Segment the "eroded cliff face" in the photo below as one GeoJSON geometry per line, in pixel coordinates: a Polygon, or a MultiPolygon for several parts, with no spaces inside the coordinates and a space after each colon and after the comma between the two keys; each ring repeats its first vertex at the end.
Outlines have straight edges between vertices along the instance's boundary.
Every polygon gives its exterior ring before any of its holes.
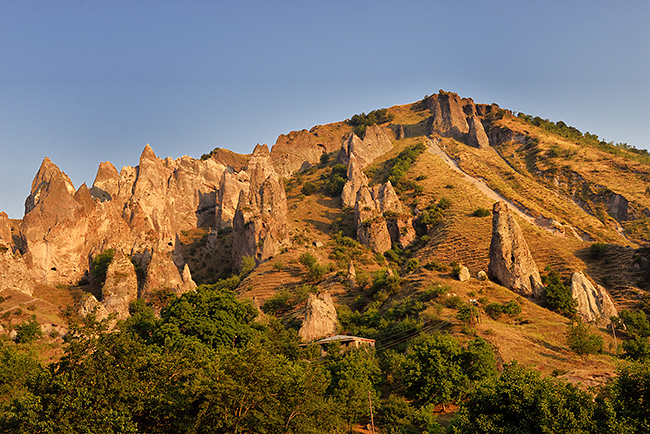
{"type": "Polygon", "coordinates": [[[250,174],[250,184],[247,192],[243,190],[240,192],[238,204],[233,220],[233,259],[235,264],[239,265],[245,256],[250,256],[258,262],[264,261],[279,253],[282,246],[288,242],[287,227],[287,208],[286,197],[282,183],[273,166],[267,145],[257,145],[246,169],[250,174]]]}
{"type": "MultiPolygon", "coordinates": [[[[243,252],[262,260],[276,254],[286,237],[286,200],[280,179],[273,167],[267,147],[257,147],[245,168],[226,165],[214,158],[198,160],[187,157],[159,159],[148,144],[142,153],[137,167],[126,166],[120,172],[109,162],[100,163],[95,181],[90,189],[83,185],[76,190],[69,177],[46,157],[32,184],[30,194],[26,201],[26,213],[20,228],[20,251],[15,259],[3,258],[3,269],[12,270],[13,275],[22,276],[26,273],[36,281],[48,284],[73,284],[89,273],[92,260],[97,254],[112,248],[131,258],[144,272],[140,296],[146,296],[159,289],[168,289],[181,293],[195,288],[190,271],[180,253],[178,234],[201,227],[213,232],[233,226],[233,220],[239,206],[243,218],[238,240],[233,249],[233,256],[240,258],[243,252]]],[[[115,284],[109,278],[109,294],[103,298],[106,307],[122,316],[127,303],[116,303],[126,296],[110,293],[110,287],[115,284]]],[[[0,219],[0,243],[13,255],[12,233],[7,218],[4,214],[0,219]]],[[[4,279],[4,286],[10,285],[9,279],[4,279]]]]}

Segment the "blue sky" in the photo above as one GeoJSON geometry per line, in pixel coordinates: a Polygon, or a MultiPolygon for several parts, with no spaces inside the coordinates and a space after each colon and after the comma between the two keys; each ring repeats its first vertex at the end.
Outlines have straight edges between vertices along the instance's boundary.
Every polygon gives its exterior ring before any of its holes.
{"type": "Polygon", "coordinates": [[[217,146],[248,154],[257,143],[273,144],[279,134],[348,118],[358,112],[412,102],[444,88],[483,103],[496,102],[502,107],[564,122],[616,142],[626,142],[641,148],[650,148],[650,2],[644,1],[452,1],[240,1],[0,0],[0,208],[14,218],[22,218],[24,200],[42,160],[46,155],[71,177],[76,187],[85,182],[92,185],[99,162],[109,160],[118,168],[137,164],[142,149],[149,142],[159,157],[199,156],[217,146]]]}

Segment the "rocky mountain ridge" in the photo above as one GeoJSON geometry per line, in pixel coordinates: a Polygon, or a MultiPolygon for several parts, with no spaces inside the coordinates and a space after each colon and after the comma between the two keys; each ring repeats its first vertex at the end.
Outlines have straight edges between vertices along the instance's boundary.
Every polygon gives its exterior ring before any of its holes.
{"type": "Polygon", "coordinates": [[[250,155],[238,155],[217,149],[204,158],[159,158],[147,144],[136,166],[117,169],[109,162],[100,163],[93,186],[75,188],[68,176],[45,157],[25,203],[25,217],[13,228],[6,215],[0,214],[0,291],[17,290],[32,296],[36,285],[76,287],[85,280],[98,289],[82,301],[85,313],[95,308],[127,318],[129,303],[137,298],[151,299],[162,290],[180,295],[208,282],[204,277],[242,271],[245,260],[258,268],[240,285],[240,294],[256,296],[261,304],[302,279],[296,256],[305,251],[315,252],[322,261],[335,260],[336,240],[347,234],[362,246],[357,258],[345,258],[345,270],[330,270],[319,286],[326,295],[308,297],[309,315],[304,335],[314,340],[323,329],[332,334],[337,327],[333,305],[350,304],[348,291],[363,290],[361,282],[381,264],[419,289],[418,274],[426,263],[459,263],[464,283],[475,286],[485,281],[470,277],[487,271],[495,283],[543,304],[543,287],[540,270],[551,269],[577,278],[572,290],[582,319],[603,326],[622,307],[630,306],[646,290],[644,253],[638,248],[650,235],[646,225],[650,200],[640,193],[632,180],[650,176],[650,170],[639,162],[587,147],[572,155],[574,144],[548,133],[494,104],[479,104],[450,92],[441,92],[412,104],[388,108],[393,120],[367,126],[361,138],[347,121],[281,135],[272,149],[258,144],[250,155]],[[627,249],[617,277],[609,277],[587,253],[592,241],[627,249]],[[408,183],[394,186],[387,173],[401,151],[421,142],[426,150],[408,167],[408,183]],[[324,195],[322,188],[333,165],[343,164],[347,173],[340,197],[324,195]],[[96,282],[92,272],[96,258],[108,250],[115,251],[103,282],[96,282]],[[449,198],[450,208],[437,214],[429,209],[442,198],[449,198]],[[426,233],[416,232],[417,222],[429,211],[432,221],[424,225],[426,233]],[[403,252],[408,252],[412,269],[394,261],[403,252]],[[320,189],[317,194],[302,191],[306,179],[320,189]],[[492,215],[492,222],[476,214],[482,208],[492,215]],[[589,171],[583,172],[576,159],[583,159],[589,171]],[[594,170],[623,177],[598,176],[594,170]],[[325,299],[326,308],[315,308],[325,299]],[[283,277],[274,281],[273,272],[283,277]]]}

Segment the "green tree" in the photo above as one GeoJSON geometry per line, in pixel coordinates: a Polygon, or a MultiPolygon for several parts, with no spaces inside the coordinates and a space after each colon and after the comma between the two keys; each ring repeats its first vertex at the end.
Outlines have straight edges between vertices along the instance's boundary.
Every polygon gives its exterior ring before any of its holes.
{"type": "Polygon", "coordinates": [[[332,377],[332,382],[329,393],[333,396],[337,404],[341,410],[341,414],[350,428],[351,424],[369,421],[370,417],[369,406],[369,394],[376,403],[379,397],[377,390],[380,380],[381,371],[373,350],[362,348],[357,350],[349,352],[342,356],[336,351],[328,351],[327,365],[332,377]]]}
{"type": "Polygon", "coordinates": [[[552,433],[563,434],[590,434],[596,432],[594,417],[595,407],[592,396],[561,380],[550,378],[542,379],[539,374],[531,369],[514,364],[506,365],[502,374],[497,378],[482,383],[469,394],[469,399],[461,406],[452,425],[450,432],[456,434],[507,434],[511,433],[524,434],[552,433]]]}
{"type": "Polygon", "coordinates": [[[563,280],[560,275],[553,271],[543,277],[543,283],[545,284],[544,293],[544,304],[548,309],[559,313],[567,317],[571,317],[577,313],[577,303],[572,294],[571,283],[566,279],[563,280]]]}
{"type": "Polygon", "coordinates": [[[38,322],[35,315],[32,315],[30,319],[19,324],[16,328],[16,336],[15,341],[18,343],[30,343],[43,337],[44,335],[38,322]]]}
{"type": "Polygon", "coordinates": [[[603,338],[596,334],[589,332],[589,326],[580,320],[569,326],[566,334],[567,338],[567,343],[570,349],[579,354],[584,356],[589,354],[593,354],[602,350],[603,344],[603,338]]]}
{"type": "Polygon", "coordinates": [[[646,361],[620,367],[617,371],[617,375],[609,385],[605,401],[600,401],[607,411],[602,412],[608,416],[607,424],[610,428],[606,433],[645,433],[650,432],[650,388],[650,362],[646,361]]]}
{"type": "Polygon", "coordinates": [[[486,342],[479,338],[470,343],[467,348],[463,348],[455,338],[446,334],[437,334],[433,335],[424,335],[414,341],[407,351],[406,356],[406,366],[402,380],[409,396],[426,403],[444,404],[448,403],[459,402],[469,390],[474,381],[479,381],[495,372],[492,350],[486,342]]]}
{"type": "Polygon", "coordinates": [[[184,294],[180,297],[172,300],[161,312],[161,322],[154,332],[154,337],[160,344],[188,340],[193,340],[214,347],[224,347],[243,346],[258,334],[258,328],[254,325],[253,321],[257,315],[256,309],[248,302],[238,300],[235,293],[231,289],[220,287],[224,284],[200,285],[195,291],[184,294]]]}

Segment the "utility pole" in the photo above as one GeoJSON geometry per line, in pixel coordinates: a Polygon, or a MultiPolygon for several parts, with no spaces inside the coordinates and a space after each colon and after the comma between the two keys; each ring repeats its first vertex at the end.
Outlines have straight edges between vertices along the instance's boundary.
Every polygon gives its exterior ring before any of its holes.
{"type": "Polygon", "coordinates": [[[368,393],[369,399],[370,412],[371,418],[371,423],[372,433],[375,434],[374,419],[372,405],[371,395],[371,391],[369,389],[368,393]]]}

